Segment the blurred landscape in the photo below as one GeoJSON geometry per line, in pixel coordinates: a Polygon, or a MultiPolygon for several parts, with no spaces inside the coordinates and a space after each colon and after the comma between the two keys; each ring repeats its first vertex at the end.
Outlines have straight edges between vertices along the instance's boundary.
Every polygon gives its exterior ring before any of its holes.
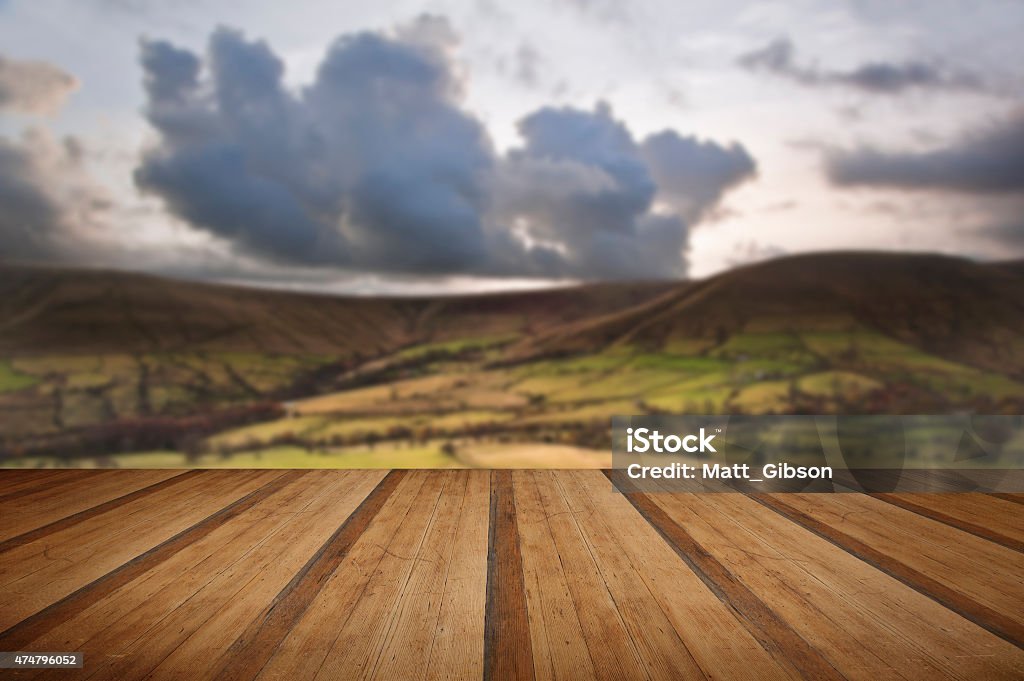
{"type": "Polygon", "coordinates": [[[1024,263],[981,263],[944,256],[850,252],[790,257],[749,266],[696,282],[604,284],[530,292],[428,298],[336,297],[193,283],[133,274],[83,270],[5,267],[0,283],[0,467],[445,467],[609,467],[611,416],[634,414],[1020,414],[1024,409],[1024,263]]]}

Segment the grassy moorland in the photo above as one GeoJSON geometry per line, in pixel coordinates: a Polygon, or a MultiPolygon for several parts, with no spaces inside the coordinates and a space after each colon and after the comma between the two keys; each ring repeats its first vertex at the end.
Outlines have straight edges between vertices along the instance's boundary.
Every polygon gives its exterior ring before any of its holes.
{"type": "Polygon", "coordinates": [[[1014,265],[982,265],[958,259],[907,255],[832,254],[779,260],[692,283],[604,285],[545,292],[429,299],[352,299],[251,291],[114,274],[16,270],[0,284],[0,466],[409,467],[608,466],[610,418],[617,414],[672,413],[1023,413],[1024,381],[1024,269],[1014,265]]]}

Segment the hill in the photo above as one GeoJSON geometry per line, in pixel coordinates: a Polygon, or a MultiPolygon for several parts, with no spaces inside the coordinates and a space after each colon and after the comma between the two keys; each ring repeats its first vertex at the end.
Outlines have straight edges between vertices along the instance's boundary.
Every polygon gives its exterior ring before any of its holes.
{"type": "Polygon", "coordinates": [[[467,336],[501,336],[530,333],[553,325],[627,308],[673,287],[669,284],[599,285],[521,293],[420,298],[407,297],[375,298],[318,295],[189,282],[131,273],[8,267],[0,269],[0,356],[67,354],[205,351],[374,356],[408,345],[457,339],[467,336]]]}
{"type": "Polygon", "coordinates": [[[872,330],[926,352],[958,362],[1020,376],[1024,374],[1024,267],[1019,263],[983,264],[964,259],[932,255],[870,253],[825,253],[784,258],[740,268],[656,297],[636,307],[567,325],[520,344],[514,351],[519,357],[589,353],[620,344],[659,350],[675,347],[691,347],[706,352],[723,345],[739,334],[781,334],[803,332],[844,332],[872,330]]]}

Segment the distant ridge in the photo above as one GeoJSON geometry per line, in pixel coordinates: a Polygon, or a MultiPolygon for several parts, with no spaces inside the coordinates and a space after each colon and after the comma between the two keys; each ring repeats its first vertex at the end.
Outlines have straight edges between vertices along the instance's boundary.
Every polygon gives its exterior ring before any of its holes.
{"type": "Polygon", "coordinates": [[[542,291],[441,297],[347,297],[265,290],[171,280],[141,274],[7,267],[0,278],[0,354],[151,352],[180,350],[326,354],[371,357],[411,344],[482,336],[518,338],[507,351],[509,361],[597,352],[614,345],[630,345],[657,350],[681,343],[713,345],[741,332],[777,332],[869,328],[938,356],[1011,375],[1024,376],[1024,262],[982,263],[950,256],[867,252],[831,252],[787,257],[746,266],[695,282],[602,284],[542,291]]]}
{"type": "Polygon", "coordinates": [[[985,264],[949,256],[863,252],[841,252],[786,257],[740,268],[674,290],[634,308],[571,324],[520,344],[514,351],[521,356],[591,352],[615,344],[629,344],[656,349],[674,342],[700,340],[713,344],[740,332],[776,332],[870,328],[931,353],[972,365],[1015,375],[1024,375],[1024,262],[985,264]]]}
{"type": "Polygon", "coordinates": [[[0,354],[15,355],[58,353],[131,353],[174,350],[328,354],[372,356],[413,343],[440,341],[468,336],[528,334],[563,323],[629,307],[675,287],[669,283],[600,284],[566,289],[444,297],[348,297],[191,282],[134,273],[0,266],[0,354]]]}

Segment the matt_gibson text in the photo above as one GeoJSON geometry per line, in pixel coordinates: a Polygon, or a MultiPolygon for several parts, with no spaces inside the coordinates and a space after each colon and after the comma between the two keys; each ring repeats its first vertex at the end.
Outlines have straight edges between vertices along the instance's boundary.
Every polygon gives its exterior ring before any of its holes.
{"type": "Polygon", "coordinates": [[[750,464],[712,464],[704,463],[699,466],[695,464],[674,463],[663,466],[646,466],[635,463],[628,466],[626,470],[629,477],[633,479],[681,479],[746,480],[752,482],[762,482],[768,479],[832,479],[833,473],[832,468],[827,466],[794,466],[784,462],[764,464],[761,468],[759,477],[753,477],[750,464]]]}

